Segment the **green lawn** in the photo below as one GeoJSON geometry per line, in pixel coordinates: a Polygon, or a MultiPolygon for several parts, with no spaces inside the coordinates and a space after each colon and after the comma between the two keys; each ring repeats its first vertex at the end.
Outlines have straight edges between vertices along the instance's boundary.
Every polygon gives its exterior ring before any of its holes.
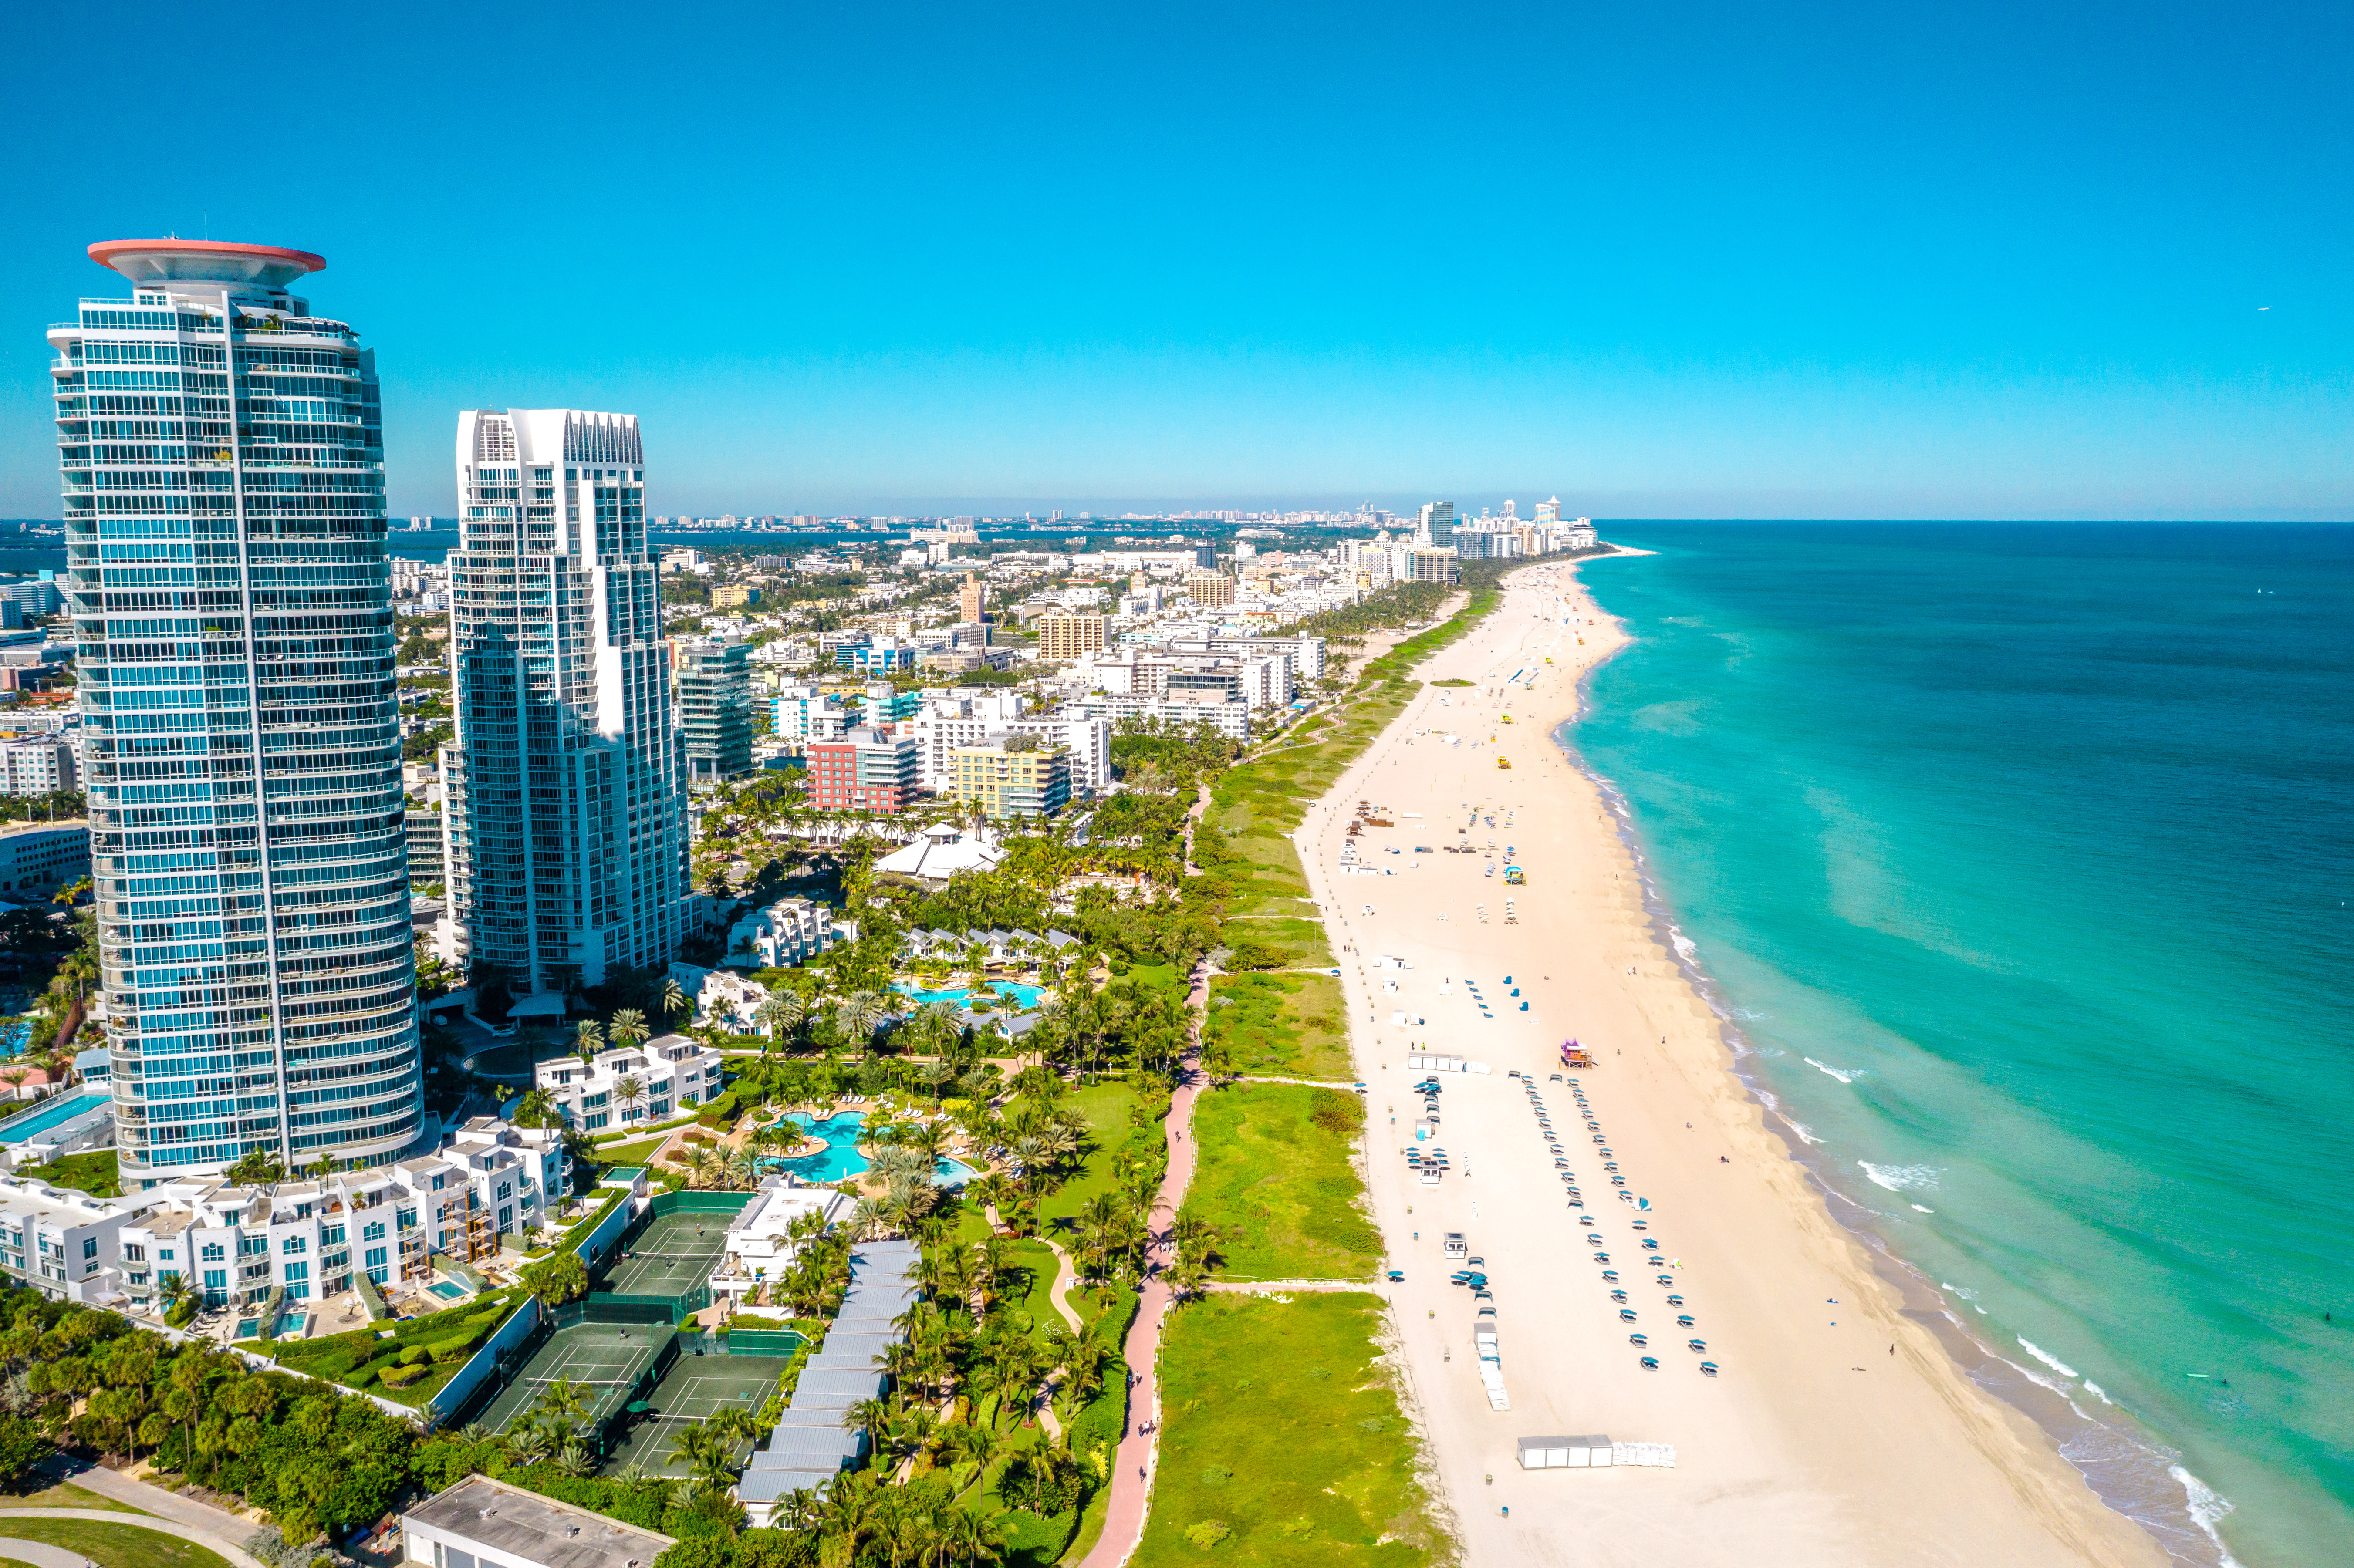
{"type": "Polygon", "coordinates": [[[1110,1081],[1069,1091],[1063,1101],[1086,1118],[1094,1147],[1063,1186],[1044,1198],[1044,1213],[1051,1234],[1057,1220],[1075,1220],[1096,1196],[1112,1188],[1111,1164],[1115,1154],[1125,1149],[1144,1163],[1157,1169],[1162,1160],[1164,1122],[1155,1118],[1140,1129],[1132,1124],[1132,1114],[1140,1103],[1137,1091],[1125,1081],[1110,1081]]]}
{"type": "Polygon", "coordinates": [[[1154,1497],[1135,1568],[1214,1562],[1291,1568],[1424,1564],[1444,1555],[1446,1542],[1415,1473],[1414,1439],[1385,1372],[1373,1364],[1382,1304],[1368,1293],[1304,1293],[1285,1302],[1259,1297],[1215,1296],[1180,1309],[1170,1319],[1161,1361],[1164,1426],[1154,1497]]]}
{"type": "Polygon", "coordinates": [[[16,1171],[15,1175],[101,1197],[120,1197],[117,1150],[106,1149],[68,1156],[50,1163],[27,1165],[16,1171]]]}
{"type": "Polygon", "coordinates": [[[1214,977],[1212,985],[1207,1039],[1228,1044],[1235,1070],[1246,1075],[1305,1076],[1343,1082],[1354,1080],[1347,1036],[1344,1001],[1338,980],[1326,975],[1257,972],[1214,977]]]}
{"type": "Polygon", "coordinates": [[[142,1515],[147,1512],[68,1481],[61,1481],[37,1491],[20,1495],[0,1493],[0,1510],[28,1508],[65,1508],[116,1511],[142,1515]]]}
{"type": "Polygon", "coordinates": [[[1028,1314],[1035,1330],[1042,1331],[1061,1320],[1053,1302],[1053,1286],[1057,1274],[1057,1262],[1051,1249],[1041,1242],[1025,1240],[1010,1244],[1007,1255],[1013,1265],[1023,1270],[1026,1278],[1019,1285],[1010,1279],[1005,1286],[1007,1306],[1028,1314]]]}
{"type": "Polygon", "coordinates": [[[159,1521],[156,1529],[80,1520],[34,1519],[0,1515],[0,1536],[56,1546],[80,1553],[101,1568],[231,1568],[226,1559],[211,1550],[165,1532],[173,1527],[159,1521]]]}
{"type": "Polygon", "coordinates": [[[599,1147],[595,1152],[595,1159],[601,1163],[618,1167],[635,1167],[650,1165],[657,1150],[668,1139],[669,1134],[661,1137],[631,1143],[599,1147]]]}
{"type": "Polygon", "coordinates": [[[1233,1085],[1198,1099],[1192,1122],[1199,1163],[1183,1208],[1219,1228],[1223,1271],[1244,1279],[1305,1278],[1362,1279],[1370,1276],[1382,1252],[1378,1232],[1360,1208],[1364,1190],[1352,1162],[1355,1134],[1311,1119],[1320,1097],[1344,1127],[1363,1112],[1353,1093],[1297,1085],[1233,1085]]]}

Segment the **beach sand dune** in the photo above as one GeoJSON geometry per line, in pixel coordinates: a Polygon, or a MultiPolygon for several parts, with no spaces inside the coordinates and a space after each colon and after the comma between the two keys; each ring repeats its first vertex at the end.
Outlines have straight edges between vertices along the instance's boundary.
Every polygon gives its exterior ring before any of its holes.
{"type": "Polygon", "coordinates": [[[1579,676],[1624,641],[1563,565],[1516,572],[1500,606],[1471,634],[1417,670],[1429,684],[1306,819],[1295,838],[1342,964],[1360,1077],[1368,1085],[1368,1188],[1400,1285],[1388,1285],[1437,1477],[1473,1564],[2027,1564],[2163,1563],[2156,1541],[2104,1505],[2029,1420],[1975,1387],[1881,1279],[1736,1080],[1716,1020],[1654,934],[1634,866],[1603,797],[1549,737],[1576,710],[1579,676]],[[1675,1446],[1675,1467],[1520,1471],[1516,1438],[1574,1433],[1675,1446]],[[1448,1285],[1441,1237],[1462,1231],[1490,1276],[1510,1411],[1491,1410],[1479,1381],[1469,1292],[1448,1285]],[[1418,1048],[1488,1063],[1490,1074],[1443,1074],[1436,1136],[1450,1166],[1437,1186],[1424,1185],[1404,1160],[1424,1107],[1405,1057],[1418,1048]],[[1575,1037],[1599,1058],[1580,1078],[1599,1135],[1564,1083],[1551,1082],[1560,1043],[1575,1037]],[[1517,1070],[1532,1075],[1585,1208],[1573,1209],[1517,1070]],[[1341,868],[1347,825],[1362,800],[1392,822],[1356,840],[1362,872],[1341,868]],[[1527,883],[1504,885],[1506,845],[1527,883]]]}

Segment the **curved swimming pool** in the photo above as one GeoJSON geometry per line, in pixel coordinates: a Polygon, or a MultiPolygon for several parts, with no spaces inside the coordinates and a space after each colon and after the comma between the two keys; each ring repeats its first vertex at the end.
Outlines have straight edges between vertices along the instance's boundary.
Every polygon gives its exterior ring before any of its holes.
{"type": "MultiPolygon", "coordinates": [[[[857,1149],[863,1134],[863,1112],[844,1111],[816,1122],[805,1112],[791,1113],[783,1120],[822,1140],[824,1148],[815,1152],[788,1158],[768,1157],[762,1160],[762,1168],[787,1172],[806,1184],[831,1184],[865,1172],[873,1163],[857,1149]]],[[[936,1164],[936,1179],[942,1186],[960,1186],[979,1173],[960,1161],[944,1158],[936,1164]]]]}

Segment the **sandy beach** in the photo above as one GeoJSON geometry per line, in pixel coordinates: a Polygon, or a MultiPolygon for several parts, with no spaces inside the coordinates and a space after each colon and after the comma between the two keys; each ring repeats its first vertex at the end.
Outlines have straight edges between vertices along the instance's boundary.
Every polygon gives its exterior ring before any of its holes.
{"type": "Polygon", "coordinates": [[[1715,1020],[1653,933],[1632,863],[1604,799],[1549,737],[1576,710],[1579,676],[1622,643],[1565,566],[1531,565],[1481,627],[1422,666],[1423,691],[1304,821],[1295,839],[1338,953],[1368,1106],[1367,1172],[1373,1207],[1403,1283],[1384,1287],[1393,1298],[1431,1456],[1471,1563],[1613,1564],[2158,1564],[2167,1559],[2152,1537],[2105,1507],[2032,1423],[1972,1385],[1841,1228],[1737,1081],[1715,1020]],[[1573,1434],[1675,1446],[1675,1467],[1520,1471],[1517,1437],[1573,1434]],[[1450,1285],[1440,1237],[1453,1230],[1487,1261],[1511,1410],[1491,1410],[1479,1376],[1470,1292],[1450,1285]],[[1403,1159],[1423,1109],[1409,1049],[1461,1054],[1491,1072],[1438,1075],[1443,1179],[1426,1186],[1403,1159]],[[1585,1207],[1574,1210],[1518,1071],[1532,1075],[1585,1207]],[[1598,1058],[1579,1078],[1598,1133],[1557,1073],[1559,1044],[1575,1036],[1598,1058]],[[1356,840],[1363,873],[1341,868],[1348,823],[1362,800],[1392,823],[1356,840]],[[1505,845],[1527,883],[1505,886],[1505,845]]]}

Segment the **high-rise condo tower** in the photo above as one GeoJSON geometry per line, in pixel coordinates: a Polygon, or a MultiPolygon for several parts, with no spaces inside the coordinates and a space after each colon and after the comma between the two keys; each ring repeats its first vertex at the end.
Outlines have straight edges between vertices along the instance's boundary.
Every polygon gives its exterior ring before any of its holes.
{"type": "Polygon", "coordinates": [[[288,286],[325,265],[319,256],[274,247],[171,239],[98,243],[89,254],[131,281],[132,297],[83,300],[74,321],[50,326],[69,565],[65,591],[77,638],[95,896],[121,1175],[127,1190],[222,1170],[257,1150],[292,1168],[388,1161],[430,1133],[423,1126],[377,388],[372,354],[345,323],[317,317],[288,286]]]}
{"type": "Polygon", "coordinates": [[[487,983],[493,969],[525,1014],[561,1018],[565,992],[602,980],[610,968],[663,966],[676,954],[686,889],[684,783],[659,609],[657,561],[644,539],[642,445],[634,416],[557,409],[461,412],[455,443],[461,542],[450,556],[455,739],[443,752],[447,805],[445,954],[487,983]]]}

